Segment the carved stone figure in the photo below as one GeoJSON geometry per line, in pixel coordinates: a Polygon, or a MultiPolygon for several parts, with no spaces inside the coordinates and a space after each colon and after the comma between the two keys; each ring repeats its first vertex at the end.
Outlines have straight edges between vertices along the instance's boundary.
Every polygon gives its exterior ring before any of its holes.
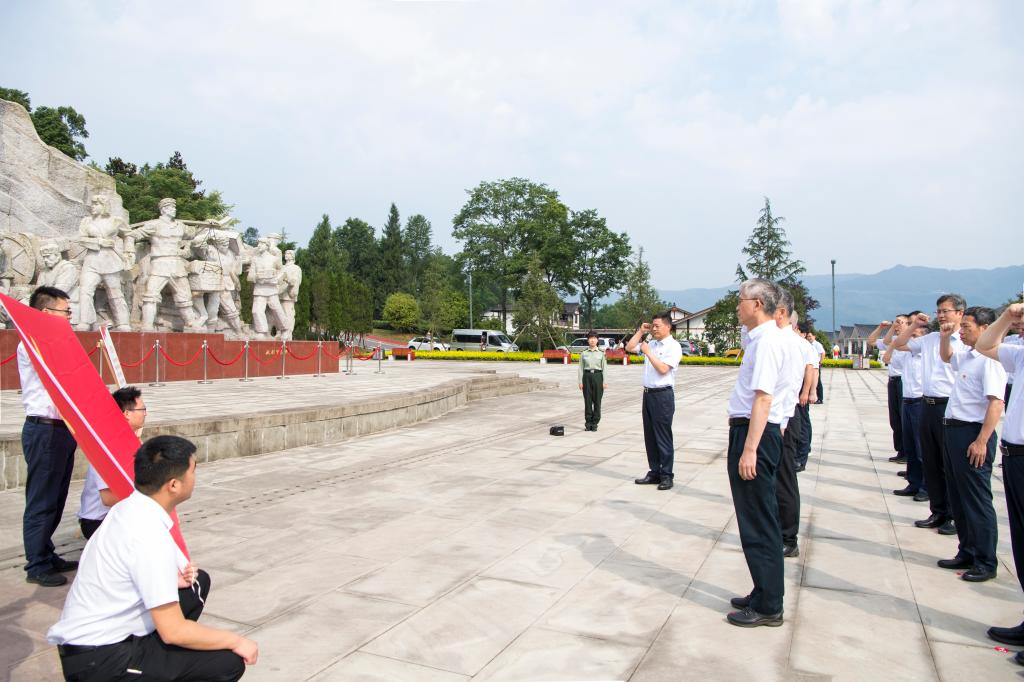
{"type": "MultiPolygon", "coordinates": [[[[280,259],[270,252],[270,241],[266,238],[260,238],[250,264],[249,279],[254,283],[252,308],[253,329],[259,339],[269,339],[269,327],[267,319],[267,308],[281,321],[288,319],[279,299],[279,285],[282,273],[280,259]]],[[[284,332],[283,326],[278,330],[284,332]]]]}
{"type": "Polygon", "coordinates": [[[295,305],[302,280],[302,270],[295,262],[295,250],[288,250],[283,253],[285,261],[279,286],[279,299],[287,318],[285,322],[287,337],[290,340],[295,324],[295,305]]]}
{"type": "Polygon", "coordinates": [[[200,260],[193,261],[189,264],[190,274],[189,278],[197,317],[205,320],[206,328],[212,332],[217,332],[219,319],[223,319],[235,336],[240,336],[242,332],[240,314],[233,297],[241,264],[230,248],[231,239],[229,234],[218,231],[210,231],[191,245],[194,252],[200,256],[200,260]]]}
{"type": "Polygon", "coordinates": [[[122,274],[126,265],[123,255],[122,234],[127,231],[127,225],[122,219],[110,217],[109,200],[104,194],[93,195],[90,205],[91,215],[82,219],[77,240],[85,249],[79,284],[79,296],[78,329],[86,331],[93,329],[97,322],[95,299],[97,288],[102,284],[106,291],[109,308],[117,331],[129,331],[129,313],[123,290],[122,274]]]}
{"type": "Polygon", "coordinates": [[[134,259],[134,241],[148,240],[150,245],[150,261],[142,296],[141,327],[143,331],[154,331],[157,311],[164,288],[170,286],[175,307],[189,330],[201,330],[201,321],[194,312],[186,260],[191,251],[187,240],[194,236],[194,230],[176,220],[176,201],[170,197],[159,201],[160,217],[149,221],[128,233],[128,250],[134,259]]]}

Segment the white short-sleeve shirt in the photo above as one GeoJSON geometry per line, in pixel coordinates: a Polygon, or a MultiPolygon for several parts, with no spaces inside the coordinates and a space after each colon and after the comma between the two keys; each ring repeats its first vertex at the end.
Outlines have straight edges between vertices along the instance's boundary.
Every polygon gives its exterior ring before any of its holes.
{"type": "MultiPolygon", "coordinates": [[[[1024,336],[1018,335],[1011,335],[1006,337],[1005,337],[1002,343],[1012,345],[1024,345],[1024,336]]],[[[1008,384],[1014,384],[1014,378],[1012,374],[1008,372],[1007,381],[1008,384]]]]}
{"type": "Polygon", "coordinates": [[[173,522],[165,510],[150,497],[137,491],[111,509],[104,522],[86,545],[81,557],[77,574],[69,592],[59,621],[48,630],[47,639],[52,644],[103,645],[119,642],[131,636],[144,636],[156,630],[149,610],[178,600],[177,579],[178,571],[177,548],[169,532],[173,522]]]}
{"type": "MultiPolygon", "coordinates": [[[[894,351],[890,359],[887,371],[890,378],[902,377],[905,361],[900,351],[894,351]]],[[[875,343],[876,348],[883,354],[887,349],[887,345],[882,339],[878,339],[875,343]]]]}
{"type": "Polygon", "coordinates": [[[111,508],[102,503],[99,491],[109,487],[98,474],[93,466],[89,465],[87,471],[80,500],[79,518],[97,521],[103,520],[111,508]]]}
{"type": "MultiPolygon", "coordinates": [[[[1011,392],[1010,399],[1005,412],[1002,431],[1002,439],[1009,443],[1024,446],[1024,389],[1018,387],[1011,392]]],[[[998,346],[998,354],[1000,362],[1008,375],[1015,375],[1019,382],[1024,380],[1024,345],[1004,344],[998,346]]]]}
{"type": "Polygon", "coordinates": [[[810,363],[809,358],[813,353],[813,349],[807,341],[792,331],[791,327],[780,329],[780,333],[784,347],[783,391],[778,395],[773,397],[773,405],[777,399],[783,411],[784,417],[782,424],[786,425],[795,410],[803,383],[805,368],[810,363]]]}
{"type": "Polygon", "coordinates": [[[669,366],[669,371],[663,374],[657,371],[646,356],[644,360],[643,379],[643,385],[647,388],[657,388],[665,386],[674,386],[675,380],[675,373],[682,357],[682,350],[680,345],[671,335],[661,340],[653,340],[649,342],[649,349],[659,360],[669,366]]]}
{"type": "Polygon", "coordinates": [[[785,351],[781,333],[774,320],[770,320],[749,331],[749,342],[746,348],[734,388],[728,403],[728,416],[750,418],[756,392],[761,391],[773,397],[767,421],[781,425],[785,416],[782,401],[775,398],[784,390],[783,384],[786,380],[784,374],[785,351]]]}
{"type": "Polygon", "coordinates": [[[823,354],[825,353],[825,349],[819,341],[815,339],[812,343],[815,353],[817,353],[820,359],[823,354]]]}
{"type": "MultiPolygon", "coordinates": [[[[941,336],[939,332],[932,332],[924,336],[910,339],[907,343],[907,347],[911,353],[921,355],[922,364],[923,396],[934,397],[949,397],[953,389],[954,373],[951,366],[943,361],[939,354],[940,340],[941,336]]],[[[950,339],[951,348],[954,352],[964,347],[959,336],[959,332],[955,332],[950,339]]]]}
{"type": "Polygon", "coordinates": [[[33,365],[21,342],[17,348],[17,359],[22,393],[21,397],[24,407],[26,416],[32,416],[59,419],[62,417],[55,406],[37,374],[33,365]]]}
{"type": "Polygon", "coordinates": [[[922,356],[914,354],[908,351],[893,351],[893,359],[898,354],[902,355],[903,368],[902,379],[902,394],[904,399],[913,399],[923,397],[923,365],[922,356]]]}
{"type": "Polygon", "coordinates": [[[983,423],[989,405],[989,396],[1002,400],[1006,384],[1006,372],[1000,363],[983,355],[972,348],[965,347],[954,352],[949,363],[955,371],[955,384],[945,411],[945,418],[977,423],[983,423]]]}

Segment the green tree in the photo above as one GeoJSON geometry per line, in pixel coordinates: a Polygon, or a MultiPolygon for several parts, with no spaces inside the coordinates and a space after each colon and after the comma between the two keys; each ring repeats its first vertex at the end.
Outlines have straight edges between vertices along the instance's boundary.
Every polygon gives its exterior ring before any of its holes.
{"type": "Polygon", "coordinates": [[[26,92],[15,89],[0,87],[0,99],[17,103],[24,107],[30,114],[32,110],[29,94],[26,92]]]}
{"type": "Polygon", "coordinates": [[[623,293],[619,302],[623,317],[623,327],[630,328],[637,326],[642,322],[651,320],[654,314],[663,310],[668,306],[661,300],[656,290],[652,285],[650,279],[650,268],[643,256],[644,251],[641,247],[634,261],[630,263],[625,276],[623,293]]]}
{"type": "Polygon", "coordinates": [[[521,287],[521,294],[518,300],[513,322],[520,334],[536,339],[538,352],[542,349],[543,340],[552,338],[555,333],[554,322],[562,308],[562,302],[555,288],[547,281],[540,257],[535,254],[529,263],[527,275],[521,287]]]}
{"type": "Polygon", "coordinates": [[[33,111],[29,93],[15,89],[0,87],[0,99],[15,102],[23,106],[30,115],[36,132],[44,143],[56,148],[68,156],[79,161],[84,160],[88,155],[83,144],[79,138],[89,138],[85,118],[70,106],[62,106],[55,108],[45,106],[39,107],[33,111]]]}
{"type": "Polygon", "coordinates": [[[224,215],[231,207],[225,203],[219,191],[207,191],[200,189],[202,182],[196,179],[181,158],[181,154],[176,151],[167,163],[159,163],[152,167],[147,164],[139,168],[118,158],[113,158],[108,161],[105,171],[115,179],[117,192],[122,198],[124,207],[128,210],[130,222],[135,223],[153,219],[159,216],[158,202],[163,198],[170,197],[176,199],[178,219],[203,220],[224,215]]]}
{"type": "Polygon", "coordinates": [[[719,355],[730,349],[739,347],[740,339],[740,324],[737,317],[736,308],[738,301],[738,291],[730,291],[714,305],[705,318],[705,326],[704,339],[707,344],[714,344],[715,352],[719,355]]]}
{"type": "Polygon", "coordinates": [[[357,218],[348,218],[343,225],[335,229],[333,236],[336,246],[347,254],[348,262],[348,271],[357,281],[365,283],[373,282],[379,265],[379,248],[375,235],[373,227],[364,221],[357,218]]]}
{"type": "Polygon", "coordinates": [[[512,178],[493,182],[484,182],[468,192],[469,198],[453,220],[453,236],[464,243],[457,257],[467,270],[485,276],[498,291],[502,321],[507,320],[512,294],[524,281],[532,255],[541,252],[543,247],[566,221],[567,209],[559,200],[556,192],[542,184],[519,178],[512,178]]]}
{"type": "Polygon", "coordinates": [[[388,218],[382,231],[379,248],[380,258],[380,263],[376,273],[377,277],[377,295],[386,299],[392,293],[409,289],[411,286],[404,260],[403,238],[399,213],[396,205],[392,203],[389,210],[388,218]]]}
{"type": "Polygon", "coordinates": [[[423,283],[420,303],[424,326],[428,332],[437,335],[451,330],[466,323],[468,315],[468,303],[465,297],[453,287],[452,276],[443,259],[439,258],[429,258],[423,276],[423,283]]]}
{"type": "Polygon", "coordinates": [[[435,250],[432,244],[432,225],[423,215],[417,214],[408,218],[404,232],[404,263],[412,284],[412,290],[418,295],[423,292],[425,270],[430,257],[435,250]]]}
{"type": "Polygon", "coordinates": [[[623,286],[629,267],[630,245],[626,233],[615,233],[607,227],[605,219],[592,209],[579,212],[572,212],[568,224],[571,237],[572,256],[569,260],[566,291],[571,294],[579,292],[588,327],[593,329],[594,315],[594,301],[604,297],[623,286]]]}
{"type": "Polygon", "coordinates": [[[245,230],[241,236],[242,242],[249,246],[256,247],[260,236],[258,229],[250,226],[245,230]]]}
{"type": "Polygon", "coordinates": [[[420,307],[415,298],[409,294],[398,292],[388,295],[383,308],[382,319],[393,329],[400,331],[414,331],[418,326],[421,315],[420,307]]]}
{"type": "Polygon", "coordinates": [[[373,312],[372,293],[366,284],[357,280],[348,273],[342,273],[339,278],[340,294],[338,299],[341,312],[341,325],[342,331],[352,334],[364,334],[371,331],[373,322],[373,312]]]}

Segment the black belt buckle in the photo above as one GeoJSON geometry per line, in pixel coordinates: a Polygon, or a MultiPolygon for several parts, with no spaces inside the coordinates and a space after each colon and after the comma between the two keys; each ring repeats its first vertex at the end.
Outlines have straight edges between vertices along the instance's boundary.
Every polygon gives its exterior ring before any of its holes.
{"type": "Polygon", "coordinates": [[[750,419],[743,417],[731,417],[728,422],[730,427],[736,426],[740,426],[749,425],[750,419]]]}
{"type": "Polygon", "coordinates": [[[934,397],[924,396],[923,399],[927,404],[932,405],[944,405],[948,403],[948,397],[934,397]]]}
{"type": "Polygon", "coordinates": [[[1020,445],[1008,443],[1005,441],[1001,441],[998,447],[1002,455],[1009,457],[1016,456],[1024,456],[1024,445],[1020,445]]]}

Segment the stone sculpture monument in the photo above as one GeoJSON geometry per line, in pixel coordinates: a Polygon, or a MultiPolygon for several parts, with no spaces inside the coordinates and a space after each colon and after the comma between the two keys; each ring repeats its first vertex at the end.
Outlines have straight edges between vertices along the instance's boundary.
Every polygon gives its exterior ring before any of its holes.
{"type": "Polygon", "coordinates": [[[253,330],[257,339],[266,339],[270,338],[267,310],[271,311],[281,323],[279,330],[282,338],[287,339],[285,330],[287,317],[279,298],[279,285],[283,269],[280,259],[271,252],[271,240],[264,237],[258,240],[255,254],[252,258],[249,270],[249,278],[254,284],[252,306],[253,330]]]}
{"type": "Polygon", "coordinates": [[[302,270],[295,262],[295,250],[286,250],[284,254],[284,265],[279,286],[279,300],[287,318],[284,322],[286,326],[283,331],[287,332],[287,338],[291,338],[295,323],[295,305],[302,280],[302,270]]]}
{"type": "Polygon", "coordinates": [[[127,223],[122,218],[110,216],[109,199],[105,194],[95,194],[90,201],[91,214],[82,219],[79,230],[80,235],[77,240],[85,249],[79,282],[78,300],[79,304],[77,328],[84,331],[96,329],[97,317],[95,309],[95,299],[98,287],[103,284],[116,331],[130,331],[128,306],[124,296],[122,275],[126,265],[123,250],[123,236],[127,231],[127,223]]]}

